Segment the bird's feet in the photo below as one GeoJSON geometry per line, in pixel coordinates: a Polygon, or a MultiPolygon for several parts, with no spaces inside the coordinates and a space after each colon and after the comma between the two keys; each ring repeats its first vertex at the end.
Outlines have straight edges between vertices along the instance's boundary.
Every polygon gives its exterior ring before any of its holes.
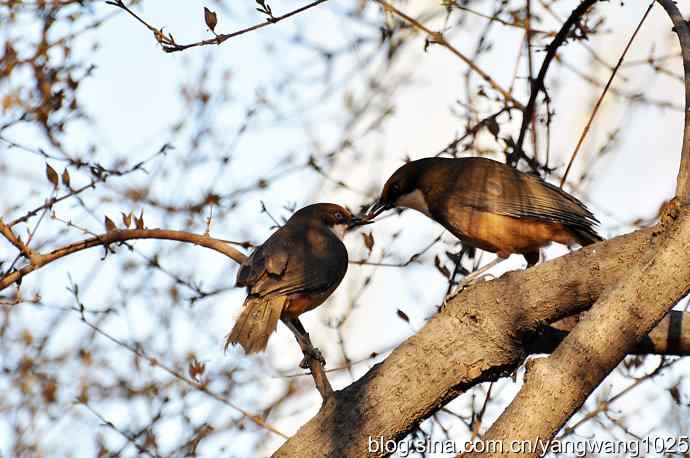
{"type": "Polygon", "coordinates": [[[299,365],[303,369],[311,369],[311,361],[319,361],[324,367],[326,363],[325,359],[319,349],[310,345],[308,346],[303,346],[302,351],[304,356],[302,360],[299,365]]]}

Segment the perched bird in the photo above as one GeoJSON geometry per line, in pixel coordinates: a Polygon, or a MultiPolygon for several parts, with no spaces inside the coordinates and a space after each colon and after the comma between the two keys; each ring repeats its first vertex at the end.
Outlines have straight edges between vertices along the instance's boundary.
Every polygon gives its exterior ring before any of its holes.
{"type": "Polygon", "coordinates": [[[264,350],[270,336],[275,330],[280,318],[295,335],[305,355],[302,365],[306,364],[306,353],[317,359],[324,360],[312,346],[307,333],[299,321],[298,316],[322,304],[337,287],[345,275],[348,267],[348,254],[345,246],[341,240],[347,230],[365,223],[361,218],[355,217],[346,209],[336,204],[318,203],[300,209],[279,229],[260,245],[242,265],[237,275],[236,286],[247,287],[248,293],[241,314],[226,340],[225,349],[231,344],[240,344],[248,355],[264,350]]]}
{"type": "Polygon", "coordinates": [[[577,243],[584,246],[602,240],[595,230],[598,220],[577,198],[535,176],[521,172],[500,162],[485,158],[473,157],[455,159],[433,157],[409,162],[402,166],[388,179],[378,200],[374,203],[369,212],[370,219],[387,209],[402,207],[415,209],[439,223],[467,245],[497,254],[498,258],[490,267],[514,253],[522,254],[530,267],[539,261],[539,249],[552,242],[569,245],[577,243]]]}

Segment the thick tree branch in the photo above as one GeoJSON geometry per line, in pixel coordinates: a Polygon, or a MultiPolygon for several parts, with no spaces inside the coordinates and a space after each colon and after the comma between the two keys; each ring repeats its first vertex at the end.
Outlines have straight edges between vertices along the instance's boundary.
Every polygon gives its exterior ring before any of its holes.
{"type": "MultiPolygon", "coordinates": [[[[516,397],[482,438],[488,441],[503,441],[503,451],[489,456],[538,456],[540,453],[515,453],[508,445],[513,441],[540,439],[546,444],[580,407],[595,388],[654,327],[690,289],[690,265],[687,261],[687,248],[690,244],[690,209],[684,209],[676,223],[655,240],[652,248],[643,254],[617,286],[606,291],[593,306],[591,310],[582,314],[580,321],[550,357],[533,360],[527,367],[525,383],[516,397]]],[[[472,453],[463,456],[480,456],[472,453]]]]}
{"type": "MultiPolygon", "coordinates": [[[[658,325],[631,350],[628,354],[645,355],[690,356],[690,312],[672,311],[661,320],[658,325]]],[[[526,346],[526,351],[531,354],[552,354],[574,327],[576,322],[563,327],[548,326],[538,332],[533,340],[529,341],[526,346]]]]}
{"type": "Polygon", "coordinates": [[[477,383],[497,379],[518,367],[525,357],[524,341],[545,324],[584,310],[597,299],[602,292],[628,274],[630,267],[651,247],[656,245],[657,233],[652,229],[646,229],[591,246],[524,271],[510,272],[497,280],[477,285],[464,290],[416,334],[396,348],[386,360],[376,365],[364,376],[326,402],[319,412],[276,452],[275,456],[358,457],[366,452],[368,437],[400,440],[416,425],[446,403],[477,383]]]}

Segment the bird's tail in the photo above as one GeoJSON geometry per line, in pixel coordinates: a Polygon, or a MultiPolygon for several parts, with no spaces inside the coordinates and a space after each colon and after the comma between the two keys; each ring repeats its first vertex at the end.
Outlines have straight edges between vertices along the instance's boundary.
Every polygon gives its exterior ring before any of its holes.
{"type": "Polygon", "coordinates": [[[249,296],[243,305],[243,309],[236,323],[230,333],[226,338],[225,351],[230,344],[240,344],[243,348],[246,354],[256,353],[265,349],[270,336],[275,330],[279,319],[283,310],[286,300],[285,296],[259,298],[249,296]]]}
{"type": "Polygon", "coordinates": [[[569,226],[568,228],[572,234],[578,244],[582,246],[586,246],[603,240],[602,236],[599,236],[594,228],[586,226],[569,226]]]}

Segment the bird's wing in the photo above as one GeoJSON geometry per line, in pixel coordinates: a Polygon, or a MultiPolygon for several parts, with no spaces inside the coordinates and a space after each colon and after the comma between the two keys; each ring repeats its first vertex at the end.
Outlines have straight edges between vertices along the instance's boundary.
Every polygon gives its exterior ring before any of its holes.
{"type": "Polygon", "coordinates": [[[341,241],[329,231],[318,228],[304,229],[298,236],[287,231],[276,241],[270,239],[264,244],[263,257],[263,272],[254,271],[253,281],[245,285],[250,287],[250,294],[260,296],[272,296],[308,292],[324,292],[338,285],[347,270],[347,252],[341,241]],[[280,269],[269,270],[269,265],[274,265],[280,269]]]}
{"type": "Polygon", "coordinates": [[[289,247],[285,240],[279,236],[280,230],[275,233],[263,244],[255,249],[249,258],[243,263],[238,272],[236,282],[236,286],[244,286],[251,287],[257,283],[262,276],[269,275],[280,276],[285,270],[287,266],[289,257],[289,247]]]}
{"type": "Polygon", "coordinates": [[[457,200],[460,205],[469,206],[478,210],[519,218],[527,218],[560,223],[573,226],[590,227],[597,224],[597,219],[578,199],[536,176],[523,173],[503,164],[485,159],[471,163],[469,167],[463,167],[456,182],[457,190],[450,199],[457,200]]]}

